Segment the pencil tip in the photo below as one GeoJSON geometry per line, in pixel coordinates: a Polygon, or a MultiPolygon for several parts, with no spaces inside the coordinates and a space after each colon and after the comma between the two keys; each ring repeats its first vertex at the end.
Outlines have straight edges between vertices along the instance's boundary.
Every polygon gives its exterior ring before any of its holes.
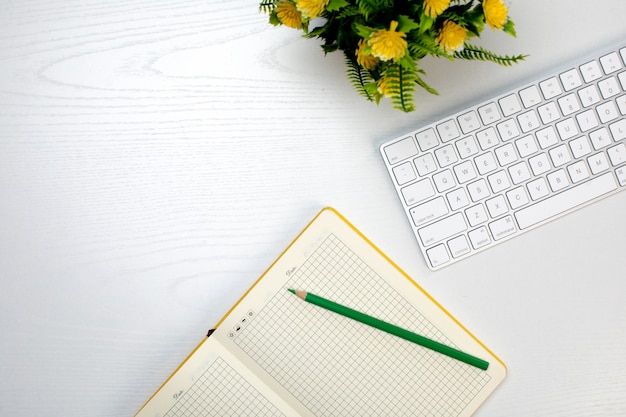
{"type": "Polygon", "coordinates": [[[289,289],[287,290],[293,294],[296,294],[296,291],[293,289],[289,289]]]}

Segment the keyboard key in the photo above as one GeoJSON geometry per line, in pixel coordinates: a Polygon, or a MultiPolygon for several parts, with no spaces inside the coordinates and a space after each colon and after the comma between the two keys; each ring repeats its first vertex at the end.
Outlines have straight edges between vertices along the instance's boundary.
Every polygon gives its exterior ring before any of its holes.
{"type": "Polygon", "coordinates": [[[608,155],[611,162],[613,166],[616,166],[626,162],[626,145],[623,143],[615,146],[608,149],[608,155]]]}
{"type": "Polygon", "coordinates": [[[603,73],[598,62],[594,60],[583,65],[580,68],[583,78],[587,84],[598,79],[602,77],[603,73]]]}
{"type": "Polygon", "coordinates": [[[497,129],[503,142],[514,138],[519,136],[520,132],[515,121],[511,119],[506,121],[502,122],[497,125],[497,129]]]}
{"type": "Polygon", "coordinates": [[[556,132],[552,126],[548,126],[548,127],[540,130],[536,132],[536,137],[541,148],[546,149],[559,142],[556,132]]]}
{"type": "Polygon", "coordinates": [[[518,187],[514,189],[505,193],[505,194],[512,209],[516,209],[528,203],[529,201],[524,187],[518,187]]]}
{"type": "Polygon", "coordinates": [[[541,81],[539,85],[542,93],[545,99],[548,100],[557,96],[561,94],[562,90],[558,81],[556,77],[552,77],[542,82],[541,81]]]}
{"type": "Polygon", "coordinates": [[[575,136],[579,133],[575,122],[573,118],[568,118],[556,124],[557,130],[561,139],[565,141],[566,140],[571,138],[575,136]]]}
{"type": "Polygon", "coordinates": [[[566,116],[571,114],[577,112],[580,108],[578,101],[575,94],[570,94],[561,98],[557,101],[563,115],[566,116]]]}
{"type": "Polygon", "coordinates": [[[599,125],[595,112],[592,110],[588,110],[581,113],[576,116],[577,121],[581,132],[585,132],[594,128],[599,125]]]}
{"type": "Polygon", "coordinates": [[[533,137],[530,135],[528,135],[515,141],[515,144],[521,158],[524,158],[537,152],[538,149],[533,137]]]}
{"type": "Polygon", "coordinates": [[[496,170],[498,167],[497,163],[494,158],[493,153],[488,152],[476,157],[474,161],[480,175],[484,175],[491,172],[496,170]]]}
{"type": "Polygon", "coordinates": [[[438,192],[442,193],[456,186],[456,182],[451,171],[450,170],[446,170],[435,174],[432,177],[438,192]]]}
{"type": "Polygon", "coordinates": [[[480,128],[481,126],[475,111],[471,111],[459,116],[458,121],[460,126],[463,133],[466,134],[470,133],[480,128]]]}
{"type": "Polygon", "coordinates": [[[618,85],[617,80],[613,77],[600,81],[598,85],[603,98],[607,99],[615,96],[620,93],[620,89],[618,85]]]}
{"type": "Polygon", "coordinates": [[[541,96],[539,90],[536,86],[532,85],[520,91],[520,97],[525,108],[529,108],[537,104],[538,104],[542,101],[541,96]]]}
{"type": "Polygon", "coordinates": [[[489,224],[489,228],[494,239],[494,240],[498,240],[508,236],[516,232],[516,227],[512,217],[511,216],[507,216],[503,218],[490,223],[489,224]]]}
{"type": "Polygon", "coordinates": [[[508,168],[512,183],[515,184],[519,184],[531,178],[531,174],[528,166],[524,160],[520,162],[515,164],[508,168]]]}
{"type": "Polygon", "coordinates": [[[591,153],[591,148],[587,139],[584,135],[579,138],[572,140],[569,144],[572,154],[574,158],[579,158],[588,154],[591,153]]]}
{"type": "Polygon", "coordinates": [[[481,178],[478,180],[467,185],[467,189],[469,193],[471,200],[475,202],[482,200],[490,195],[489,188],[485,180],[481,178]]]}
{"type": "Polygon", "coordinates": [[[548,195],[550,191],[547,184],[545,179],[542,177],[540,177],[532,181],[527,184],[527,188],[531,199],[535,201],[540,199],[548,195]]]}
{"type": "Polygon", "coordinates": [[[478,204],[469,208],[465,210],[465,215],[471,228],[485,222],[488,220],[487,214],[482,204],[478,204]]]}
{"type": "Polygon", "coordinates": [[[515,217],[521,230],[525,229],[587,202],[603,195],[615,189],[617,185],[611,173],[607,173],[548,198],[515,213],[515,217]]]}
{"type": "Polygon", "coordinates": [[[476,178],[477,174],[471,161],[467,161],[455,166],[453,169],[457,177],[459,183],[464,183],[476,178]]]}
{"type": "Polygon", "coordinates": [[[417,171],[420,176],[424,176],[436,171],[437,167],[436,163],[432,154],[428,153],[429,154],[422,155],[416,158],[414,161],[417,171]]]}
{"type": "Polygon", "coordinates": [[[550,163],[546,154],[544,153],[534,156],[528,160],[532,171],[535,176],[538,176],[549,171],[551,168],[550,163]]]}
{"type": "Polygon", "coordinates": [[[555,102],[551,102],[544,105],[538,107],[538,111],[543,124],[548,124],[560,118],[560,114],[555,102]]]}
{"type": "Polygon", "coordinates": [[[482,150],[487,150],[499,144],[499,139],[494,128],[490,126],[489,128],[476,133],[476,137],[479,143],[482,150]]]}
{"type": "Polygon", "coordinates": [[[626,115],[626,95],[625,95],[618,97],[616,100],[621,115],[626,115]]]}
{"type": "Polygon", "coordinates": [[[497,105],[493,102],[478,108],[478,112],[482,121],[484,125],[488,125],[495,122],[500,120],[501,118],[497,105]]]}
{"type": "Polygon", "coordinates": [[[610,125],[609,127],[614,141],[616,142],[621,140],[626,139],[626,119],[623,119],[619,121],[610,125]]]}
{"type": "Polygon", "coordinates": [[[413,208],[410,211],[415,226],[420,226],[448,214],[448,209],[443,197],[438,197],[436,198],[413,208]]]}
{"type": "Polygon", "coordinates": [[[384,151],[388,160],[390,164],[394,164],[418,154],[417,148],[412,138],[408,137],[401,140],[385,147],[384,146],[384,151]]]}
{"type": "Polygon", "coordinates": [[[560,169],[547,175],[548,182],[552,190],[552,191],[556,192],[566,188],[569,184],[567,177],[564,170],[560,169]]]}
{"type": "Polygon", "coordinates": [[[587,161],[590,167],[592,174],[597,174],[609,168],[609,163],[605,154],[603,153],[598,153],[587,158],[587,161]]]}
{"type": "Polygon", "coordinates": [[[508,177],[504,171],[499,171],[494,174],[488,176],[488,180],[493,192],[494,193],[498,193],[510,187],[510,183],[508,177]]]}
{"type": "Polygon", "coordinates": [[[448,262],[450,259],[445,247],[443,244],[441,244],[429,249],[426,251],[428,259],[433,267],[437,267],[448,262]]]}
{"type": "Polygon", "coordinates": [[[421,132],[417,133],[415,136],[420,149],[425,152],[437,146],[439,142],[435,130],[431,128],[421,132]]]}
{"type": "Polygon", "coordinates": [[[469,200],[464,188],[459,188],[447,194],[446,196],[452,210],[458,210],[469,205],[469,200]]]}
{"type": "Polygon", "coordinates": [[[456,146],[458,150],[460,157],[464,159],[476,154],[479,152],[478,146],[475,141],[473,137],[469,136],[456,142],[456,146]]]}
{"type": "Polygon", "coordinates": [[[588,107],[600,102],[601,99],[598,90],[594,84],[577,91],[583,107],[588,107]]]}
{"type": "Polygon", "coordinates": [[[430,180],[431,179],[426,178],[412,184],[401,189],[404,199],[408,207],[409,206],[421,202],[435,195],[435,191],[430,180]]]}
{"type": "Polygon", "coordinates": [[[470,252],[469,243],[464,235],[461,235],[448,241],[448,246],[453,257],[457,258],[470,252]]]}
{"type": "Polygon", "coordinates": [[[613,101],[609,101],[596,107],[599,116],[602,123],[606,123],[616,119],[620,116],[615,105],[613,101]]]}
{"type": "Polygon", "coordinates": [[[454,120],[449,120],[441,124],[437,125],[437,131],[440,137],[443,142],[447,142],[456,138],[460,137],[460,133],[458,128],[454,120]]]}
{"type": "Polygon", "coordinates": [[[509,210],[504,197],[505,196],[499,195],[486,201],[486,206],[489,213],[492,218],[496,218],[508,212],[509,210]]]}
{"type": "Polygon", "coordinates": [[[565,91],[570,91],[582,85],[582,82],[577,70],[572,68],[571,70],[565,72],[560,75],[560,78],[565,91]]]}
{"type": "Polygon", "coordinates": [[[398,185],[402,185],[407,183],[417,178],[413,169],[411,162],[407,162],[395,167],[394,167],[393,171],[396,181],[398,185]]]}
{"type": "Polygon", "coordinates": [[[438,162],[440,167],[446,167],[457,162],[458,160],[456,154],[452,145],[448,145],[443,147],[436,150],[435,152],[435,156],[438,162]]]}
{"type": "Polygon", "coordinates": [[[523,133],[526,133],[533,130],[537,129],[540,125],[539,119],[538,119],[537,115],[533,109],[529,111],[524,113],[518,116],[518,121],[521,129],[523,133]]]}
{"type": "Polygon", "coordinates": [[[518,112],[522,109],[520,102],[516,94],[512,94],[498,100],[501,109],[504,116],[507,117],[512,115],[518,112]]]}
{"type": "Polygon", "coordinates": [[[600,61],[603,69],[606,74],[610,74],[615,72],[622,68],[622,66],[617,52],[613,52],[600,58],[600,61]]]}
{"type": "Polygon", "coordinates": [[[590,133],[589,137],[593,146],[596,151],[602,148],[607,146],[612,143],[611,137],[607,129],[603,127],[602,128],[590,133]]]}
{"type": "Polygon", "coordinates": [[[572,160],[566,145],[564,144],[550,150],[549,154],[553,164],[555,167],[559,167],[568,163],[572,160]]]}
{"type": "Polygon", "coordinates": [[[454,236],[468,229],[461,213],[457,213],[422,228],[417,230],[424,246],[428,246],[454,236]]]}
{"type": "Polygon", "coordinates": [[[468,233],[468,238],[469,236],[471,242],[474,249],[478,249],[487,245],[492,242],[491,241],[489,234],[485,226],[480,227],[479,229],[473,230],[468,233]]]}
{"type": "Polygon", "coordinates": [[[518,160],[517,155],[515,151],[515,148],[513,144],[509,143],[494,150],[498,161],[501,166],[506,166],[518,160]]]}
{"type": "Polygon", "coordinates": [[[622,187],[626,186],[626,167],[623,167],[616,170],[616,173],[619,183],[622,187]]]}
{"type": "Polygon", "coordinates": [[[590,174],[589,173],[586,162],[584,161],[579,161],[575,163],[568,166],[567,169],[571,180],[573,184],[578,183],[588,178],[590,174]]]}

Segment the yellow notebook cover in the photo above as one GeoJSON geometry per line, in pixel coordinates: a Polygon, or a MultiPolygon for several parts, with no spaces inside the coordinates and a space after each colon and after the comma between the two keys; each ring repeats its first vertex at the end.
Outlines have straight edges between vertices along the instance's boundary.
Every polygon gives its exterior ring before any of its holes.
{"type": "Polygon", "coordinates": [[[200,344],[138,412],[135,417],[230,416],[471,416],[507,375],[505,364],[332,207],[319,213],[216,326],[215,331],[200,344]],[[437,352],[302,301],[286,290],[290,288],[303,289],[487,361],[488,370],[482,370],[437,352]]]}

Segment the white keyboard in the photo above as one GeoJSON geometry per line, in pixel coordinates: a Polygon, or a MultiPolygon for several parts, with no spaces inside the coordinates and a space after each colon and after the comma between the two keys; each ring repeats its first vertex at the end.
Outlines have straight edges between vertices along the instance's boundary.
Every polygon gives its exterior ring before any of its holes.
{"type": "Polygon", "coordinates": [[[525,232],[594,201],[626,189],[626,45],[602,53],[556,73],[423,127],[383,144],[380,149],[387,168],[421,250],[430,268],[438,269],[525,232]]]}

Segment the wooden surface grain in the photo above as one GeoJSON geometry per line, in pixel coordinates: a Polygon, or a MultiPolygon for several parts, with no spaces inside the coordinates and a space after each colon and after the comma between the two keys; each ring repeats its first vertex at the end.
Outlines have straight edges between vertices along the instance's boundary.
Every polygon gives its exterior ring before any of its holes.
{"type": "Polygon", "coordinates": [[[0,339],[0,416],[132,416],[230,307],[320,209],[328,204],[338,209],[469,328],[507,363],[510,375],[479,411],[477,416],[626,416],[626,320],[625,295],[626,192],[615,196],[439,272],[429,272],[413,240],[379,156],[378,147],[384,141],[537,76],[587,52],[626,39],[623,1],[508,1],[519,35],[514,39],[486,31],[482,44],[502,53],[530,53],[526,62],[509,69],[483,63],[424,59],[428,82],[440,91],[440,97],[419,92],[416,113],[403,114],[384,103],[379,106],[366,102],[351,89],[340,54],[323,54],[318,44],[286,28],[272,28],[253,0],[165,1],[0,1],[0,339]]]}

